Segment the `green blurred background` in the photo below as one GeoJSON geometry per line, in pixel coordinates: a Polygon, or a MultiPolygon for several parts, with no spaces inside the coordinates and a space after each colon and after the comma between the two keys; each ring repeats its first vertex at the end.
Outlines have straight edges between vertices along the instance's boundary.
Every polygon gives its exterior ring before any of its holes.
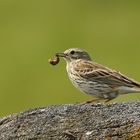
{"type": "MultiPolygon", "coordinates": [[[[128,1],[96,0],[27,0],[1,0],[0,3],[0,63],[0,71],[0,116],[3,116],[32,108],[44,106],[52,104],[58,104],[82,102],[92,98],[81,93],[76,89],[72,85],[68,79],[65,67],[65,63],[62,59],[59,64],[55,66],[48,65],[48,59],[53,56],[55,52],[61,52],[69,48],[74,47],[82,48],[88,51],[94,60],[100,63],[120,71],[125,74],[139,81],[140,81],[140,16],[140,1],[128,1]]],[[[140,99],[140,94],[132,94],[130,95],[124,95],[114,100],[116,102],[138,100],[140,99]]]]}

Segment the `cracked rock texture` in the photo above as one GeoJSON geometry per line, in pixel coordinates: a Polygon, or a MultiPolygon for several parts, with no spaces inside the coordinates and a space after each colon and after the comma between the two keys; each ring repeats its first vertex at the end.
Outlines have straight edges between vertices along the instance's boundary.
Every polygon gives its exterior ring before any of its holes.
{"type": "Polygon", "coordinates": [[[140,140],[140,102],[133,102],[129,103],[124,103],[102,104],[85,104],[55,105],[41,108],[33,109],[6,117],[0,119],[0,140],[140,140]]]}

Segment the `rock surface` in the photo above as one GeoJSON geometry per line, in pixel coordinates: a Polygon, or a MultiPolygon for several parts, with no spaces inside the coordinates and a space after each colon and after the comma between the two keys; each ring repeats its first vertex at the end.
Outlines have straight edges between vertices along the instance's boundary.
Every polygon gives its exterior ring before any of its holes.
{"type": "Polygon", "coordinates": [[[140,140],[140,102],[132,102],[130,103],[124,103],[102,104],[85,104],[55,105],[42,108],[33,109],[6,117],[0,119],[0,140],[130,140],[128,139],[136,140],[140,140]]]}

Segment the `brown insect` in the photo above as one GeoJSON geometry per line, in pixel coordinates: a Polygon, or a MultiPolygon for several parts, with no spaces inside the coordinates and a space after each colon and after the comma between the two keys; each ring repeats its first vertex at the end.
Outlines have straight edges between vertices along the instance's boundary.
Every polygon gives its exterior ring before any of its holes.
{"type": "Polygon", "coordinates": [[[55,55],[55,58],[51,59],[48,60],[50,64],[54,65],[58,64],[60,60],[58,55],[55,55]]]}

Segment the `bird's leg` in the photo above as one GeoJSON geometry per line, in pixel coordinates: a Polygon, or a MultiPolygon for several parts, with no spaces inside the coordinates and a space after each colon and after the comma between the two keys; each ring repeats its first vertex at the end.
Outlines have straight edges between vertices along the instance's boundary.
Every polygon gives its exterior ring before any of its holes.
{"type": "Polygon", "coordinates": [[[88,101],[86,101],[86,103],[90,103],[97,102],[101,100],[100,98],[96,98],[88,101]]]}
{"type": "Polygon", "coordinates": [[[107,99],[103,102],[107,103],[113,99],[107,99]]]}
{"type": "Polygon", "coordinates": [[[102,99],[99,98],[94,98],[96,99],[89,100],[81,103],[82,105],[85,104],[89,104],[95,102],[95,103],[99,101],[100,100],[102,99]]]}
{"type": "Polygon", "coordinates": [[[88,103],[99,102],[102,101],[100,102],[104,101],[102,102],[107,103],[111,101],[112,99],[113,98],[109,99],[100,98],[96,98],[88,101],[85,102],[88,103]]]}

